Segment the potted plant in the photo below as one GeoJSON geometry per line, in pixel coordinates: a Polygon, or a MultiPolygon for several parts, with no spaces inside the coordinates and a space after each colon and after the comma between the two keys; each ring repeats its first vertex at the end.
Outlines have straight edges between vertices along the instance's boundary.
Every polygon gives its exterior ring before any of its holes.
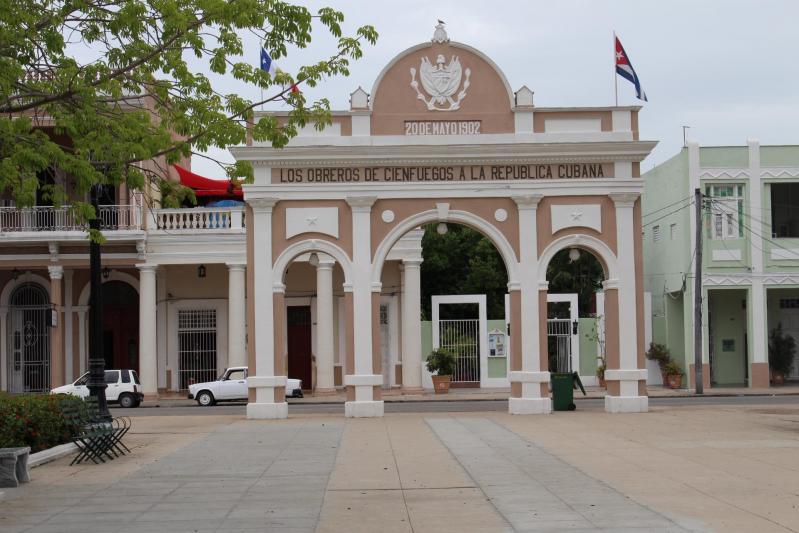
{"type": "Polygon", "coordinates": [[[672,389],[676,389],[681,388],[683,372],[677,361],[671,360],[665,365],[663,372],[664,371],[666,378],[664,382],[665,385],[672,389]]]}
{"type": "Polygon", "coordinates": [[[792,336],[784,334],[780,324],[770,332],[768,349],[769,365],[771,373],[771,381],[776,385],[780,385],[784,384],[786,375],[790,372],[796,352],[796,344],[795,340],[792,336]]]}
{"type": "Polygon", "coordinates": [[[606,388],[605,373],[607,366],[605,347],[605,340],[604,335],[600,335],[602,316],[598,314],[594,319],[594,324],[590,333],[586,334],[587,341],[597,343],[598,351],[596,375],[598,379],[599,387],[606,388]]]}
{"type": "Polygon", "coordinates": [[[427,370],[433,374],[432,378],[435,394],[443,394],[449,391],[451,380],[455,365],[455,358],[453,354],[445,349],[440,348],[433,351],[428,355],[426,365],[427,370]]]}
{"type": "Polygon", "coordinates": [[[669,349],[665,345],[652,342],[651,341],[649,349],[646,353],[646,357],[651,360],[656,361],[660,369],[664,386],[667,384],[667,374],[665,370],[666,367],[672,360],[669,349]]]}

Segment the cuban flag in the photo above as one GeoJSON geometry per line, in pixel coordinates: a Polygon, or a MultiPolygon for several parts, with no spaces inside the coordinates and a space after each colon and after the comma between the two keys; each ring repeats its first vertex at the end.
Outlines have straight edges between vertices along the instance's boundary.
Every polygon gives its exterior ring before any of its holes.
{"type": "MultiPolygon", "coordinates": [[[[279,70],[275,63],[269,55],[267,51],[262,47],[260,51],[260,66],[262,70],[268,73],[273,77],[279,70]]],[[[291,86],[291,93],[299,93],[300,91],[296,83],[291,86]]]]}
{"type": "Polygon", "coordinates": [[[615,55],[616,73],[629,81],[635,86],[637,98],[643,101],[648,101],[645,93],[642,88],[638,77],[618,37],[614,33],[615,43],[615,55]]]}

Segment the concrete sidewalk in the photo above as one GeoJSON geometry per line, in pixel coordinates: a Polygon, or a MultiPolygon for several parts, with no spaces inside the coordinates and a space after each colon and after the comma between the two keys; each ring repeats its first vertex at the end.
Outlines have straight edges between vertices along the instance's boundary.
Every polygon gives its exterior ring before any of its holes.
{"type": "Polygon", "coordinates": [[[0,501],[0,531],[39,533],[81,531],[96,532],[367,531],[410,532],[497,531],[799,531],[799,409],[788,404],[764,407],[658,407],[648,414],[610,415],[598,410],[516,417],[503,413],[397,414],[378,419],[345,419],[340,416],[296,416],[282,421],[247,421],[238,416],[136,417],[130,441],[135,453],[105,465],[68,466],[68,457],[34,470],[30,485],[6,490],[0,501]]]}

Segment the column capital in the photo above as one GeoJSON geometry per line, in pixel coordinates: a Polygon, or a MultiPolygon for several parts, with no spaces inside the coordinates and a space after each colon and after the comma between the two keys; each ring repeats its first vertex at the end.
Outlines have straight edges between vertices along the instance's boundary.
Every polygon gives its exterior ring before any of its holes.
{"type": "Polygon", "coordinates": [[[48,270],[49,274],[51,280],[58,280],[62,279],[64,274],[64,270],[63,266],[48,266],[48,270]]]}
{"type": "Polygon", "coordinates": [[[157,272],[159,265],[151,263],[142,263],[144,264],[140,264],[136,265],[140,272],[141,273],[153,273],[157,272]]]}
{"type": "Polygon", "coordinates": [[[238,263],[226,263],[229,272],[242,272],[246,270],[246,264],[238,263]]]}
{"type": "Polygon", "coordinates": [[[629,208],[633,207],[635,202],[640,198],[640,193],[612,193],[608,195],[612,200],[617,208],[623,207],[629,208]]]}
{"type": "Polygon", "coordinates": [[[274,282],[276,283],[273,283],[273,294],[285,294],[286,285],[282,283],[278,282],[274,282]]]}
{"type": "Polygon", "coordinates": [[[329,270],[333,268],[336,264],[336,260],[332,257],[326,254],[319,253],[318,255],[317,271],[321,269],[322,270],[329,270]]]}
{"type": "Polygon", "coordinates": [[[424,258],[408,258],[406,259],[402,259],[402,268],[420,268],[424,258]]]}
{"type": "Polygon", "coordinates": [[[380,293],[382,290],[382,283],[380,282],[372,282],[371,285],[371,292],[376,293],[380,293]]]}
{"type": "Polygon", "coordinates": [[[618,279],[609,279],[602,282],[603,290],[618,290],[619,288],[620,283],[618,279]]]}
{"type": "Polygon", "coordinates": [[[347,197],[346,201],[351,208],[353,212],[371,212],[371,208],[377,200],[377,196],[355,196],[353,197],[347,197]]]}
{"type": "Polygon", "coordinates": [[[508,292],[520,291],[521,289],[521,282],[513,280],[507,283],[507,288],[508,292]]]}
{"type": "Polygon", "coordinates": [[[543,194],[532,194],[528,195],[513,196],[512,199],[517,205],[520,210],[525,209],[530,209],[534,210],[537,209],[537,206],[543,197],[543,194]]]}
{"type": "Polygon", "coordinates": [[[247,200],[247,204],[252,208],[254,212],[259,213],[263,213],[267,214],[271,213],[274,206],[278,203],[279,199],[274,197],[266,197],[262,198],[255,198],[247,200]]]}
{"type": "Polygon", "coordinates": [[[539,280],[538,285],[539,291],[548,291],[549,282],[545,280],[539,280]]]}

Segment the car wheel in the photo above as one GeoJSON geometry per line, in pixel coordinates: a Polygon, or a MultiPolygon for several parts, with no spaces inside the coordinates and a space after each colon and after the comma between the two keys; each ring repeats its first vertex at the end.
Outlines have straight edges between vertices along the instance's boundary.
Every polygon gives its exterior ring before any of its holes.
{"type": "Polygon", "coordinates": [[[216,403],[214,398],[212,394],[208,391],[201,391],[196,398],[198,404],[205,407],[214,405],[216,403]]]}
{"type": "Polygon", "coordinates": [[[298,391],[300,392],[295,393],[294,397],[297,398],[303,398],[304,396],[303,392],[302,391],[298,391]]]}
{"type": "Polygon", "coordinates": [[[131,394],[126,394],[120,395],[118,400],[121,408],[131,408],[136,407],[137,403],[135,399],[131,394]]]}

